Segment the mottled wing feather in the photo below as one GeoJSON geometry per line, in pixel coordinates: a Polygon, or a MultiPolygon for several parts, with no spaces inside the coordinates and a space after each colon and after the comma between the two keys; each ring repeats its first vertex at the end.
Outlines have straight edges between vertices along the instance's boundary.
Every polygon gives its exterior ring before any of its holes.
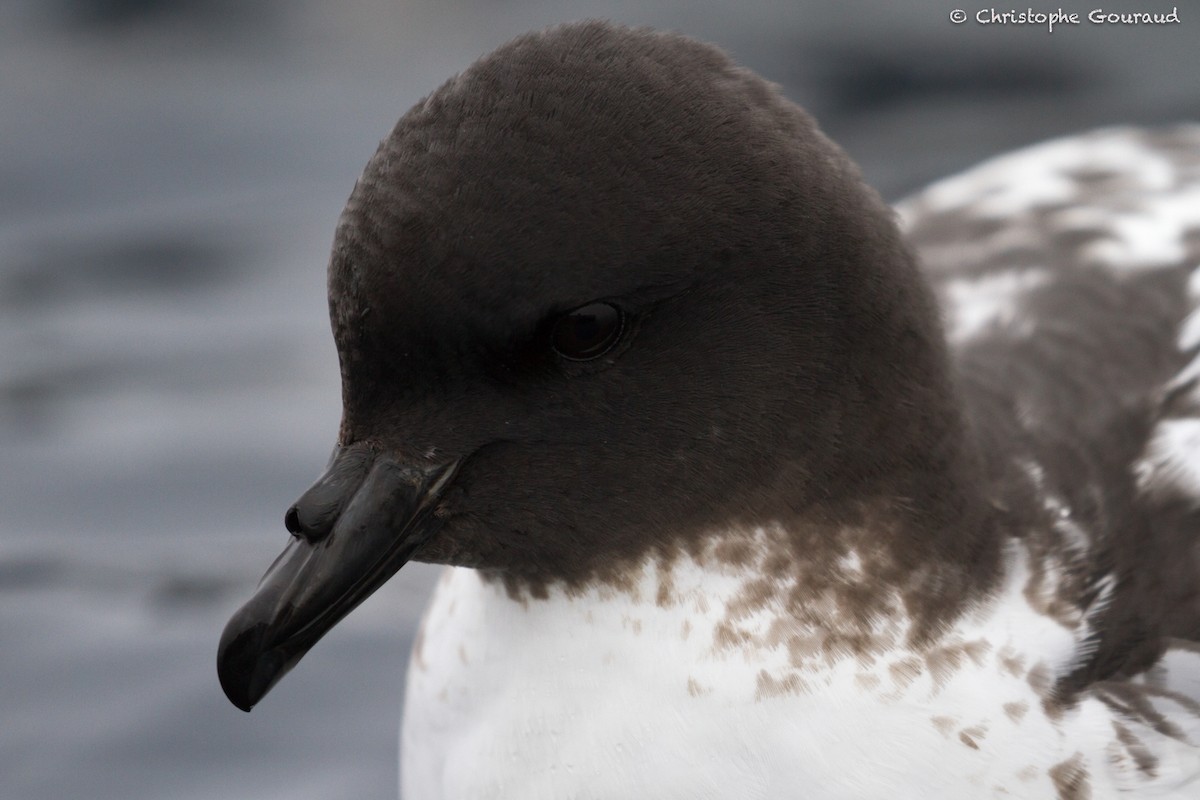
{"type": "Polygon", "coordinates": [[[1157,131],[1111,129],[1043,144],[996,159],[933,186],[898,206],[901,222],[938,293],[965,400],[983,448],[998,507],[1039,509],[1033,517],[1013,519],[1013,525],[1042,531],[1030,545],[1055,563],[1053,601],[1094,618],[1087,646],[1092,655],[1073,677],[1073,689],[1094,680],[1138,672],[1158,655],[1161,635],[1200,640],[1200,310],[1200,126],[1188,125],[1157,131]],[[1101,614],[1095,614],[1096,589],[1115,579],[1117,584],[1101,614]]]}
{"type": "Polygon", "coordinates": [[[1117,786],[1138,796],[1191,797],[1200,781],[1200,643],[1170,639],[1162,657],[1154,666],[1132,679],[1102,681],[1087,689],[1083,703],[1097,701],[1111,709],[1114,736],[1106,750],[1109,767],[1117,786]]]}
{"type": "Polygon", "coordinates": [[[1058,694],[1084,714],[1092,714],[1113,786],[1138,796],[1193,797],[1200,776],[1200,412],[1200,125],[1153,132],[1119,128],[1056,141],[1002,157],[936,185],[899,206],[900,219],[942,302],[943,313],[968,412],[982,446],[998,509],[1013,509],[1011,526],[1040,564],[1025,595],[1076,631],[1076,657],[1059,679],[1058,694]]]}

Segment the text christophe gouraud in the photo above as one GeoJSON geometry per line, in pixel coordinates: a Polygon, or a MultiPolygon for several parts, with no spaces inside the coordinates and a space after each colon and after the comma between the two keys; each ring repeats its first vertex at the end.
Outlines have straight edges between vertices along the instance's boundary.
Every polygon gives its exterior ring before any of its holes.
{"type": "Polygon", "coordinates": [[[1029,25],[1045,27],[1052,34],[1056,26],[1105,25],[1171,25],[1181,23],[1178,7],[1172,7],[1171,11],[1120,11],[1098,8],[1085,12],[1068,12],[1060,8],[1049,11],[1036,10],[1032,8],[1016,9],[986,8],[971,14],[963,9],[955,9],[950,12],[950,21],[957,25],[972,19],[978,25],[1029,25]]]}

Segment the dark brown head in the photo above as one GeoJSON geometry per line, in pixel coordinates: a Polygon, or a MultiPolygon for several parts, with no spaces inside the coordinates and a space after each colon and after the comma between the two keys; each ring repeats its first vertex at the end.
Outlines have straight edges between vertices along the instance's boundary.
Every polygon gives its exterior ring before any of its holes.
{"type": "MultiPolygon", "coordinates": [[[[337,562],[342,594],[358,599],[401,565],[390,551],[403,538],[406,558],[481,568],[536,595],[554,580],[574,584],[613,576],[652,551],[667,555],[731,526],[833,517],[864,496],[901,497],[910,508],[943,510],[955,492],[937,480],[959,456],[959,432],[935,308],[884,205],[846,156],[773,87],[709,46],[678,36],[588,22],[522,36],[479,61],[406,113],[369,163],[339,223],[329,271],[331,316],[342,365],[344,417],[332,471],[288,513],[299,559],[345,559],[333,550],[355,539],[354,563],[337,562]],[[407,471],[405,501],[395,501],[395,470],[407,471]]],[[[283,635],[259,626],[263,614],[310,615],[273,596],[225,634],[244,663],[283,635]]]]}

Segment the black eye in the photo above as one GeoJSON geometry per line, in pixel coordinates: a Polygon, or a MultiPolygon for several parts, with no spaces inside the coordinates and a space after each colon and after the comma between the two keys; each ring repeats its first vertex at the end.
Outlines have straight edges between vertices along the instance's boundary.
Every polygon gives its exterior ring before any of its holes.
{"type": "Polygon", "coordinates": [[[559,356],[572,361],[587,361],[595,359],[610,351],[620,338],[624,327],[624,316],[620,309],[608,303],[596,302],[575,309],[563,315],[555,322],[551,335],[552,347],[559,356]]]}

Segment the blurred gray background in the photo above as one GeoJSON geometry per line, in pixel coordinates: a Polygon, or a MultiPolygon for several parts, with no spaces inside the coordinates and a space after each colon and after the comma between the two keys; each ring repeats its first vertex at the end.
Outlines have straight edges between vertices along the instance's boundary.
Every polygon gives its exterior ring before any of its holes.
{"type": "MultiPolygon", "coordinates": [[[[412,565],[324,640],[251,716],[234,710],[219,691],[213,662],[222,625],[285,542],[282,512],[321,470],[334,440],[340,409],[336,362],[325,316],[324,269],[335,220],[363,164],[402,111],[477,56],[522,30],[592,16],[675,29],[719,43],[811,110],[890,200],[998,152],[1060,134],[1115,123],[1156,124],[1200,116],[1200,7],[1180,7],[1181,24],[1164,27],[979,25],[973,15],[984,6],[947,2],[749,0],[723,5],[664,0],[345,0],[337,4],[305,0],[5,0],[0,5],[0,799],[83,798],[394,798],[397,730],[407,649],[434,570],[412,565]],[[949,23],[955,7],[970,13],[966,24],[949,23]]],[[[1172,3],[1130,0],[1124,10],[1170,11],[1172,3]]],[[[1100,5],[1056,2],[1045,10],[1087,11],[1100,5]]]]}

